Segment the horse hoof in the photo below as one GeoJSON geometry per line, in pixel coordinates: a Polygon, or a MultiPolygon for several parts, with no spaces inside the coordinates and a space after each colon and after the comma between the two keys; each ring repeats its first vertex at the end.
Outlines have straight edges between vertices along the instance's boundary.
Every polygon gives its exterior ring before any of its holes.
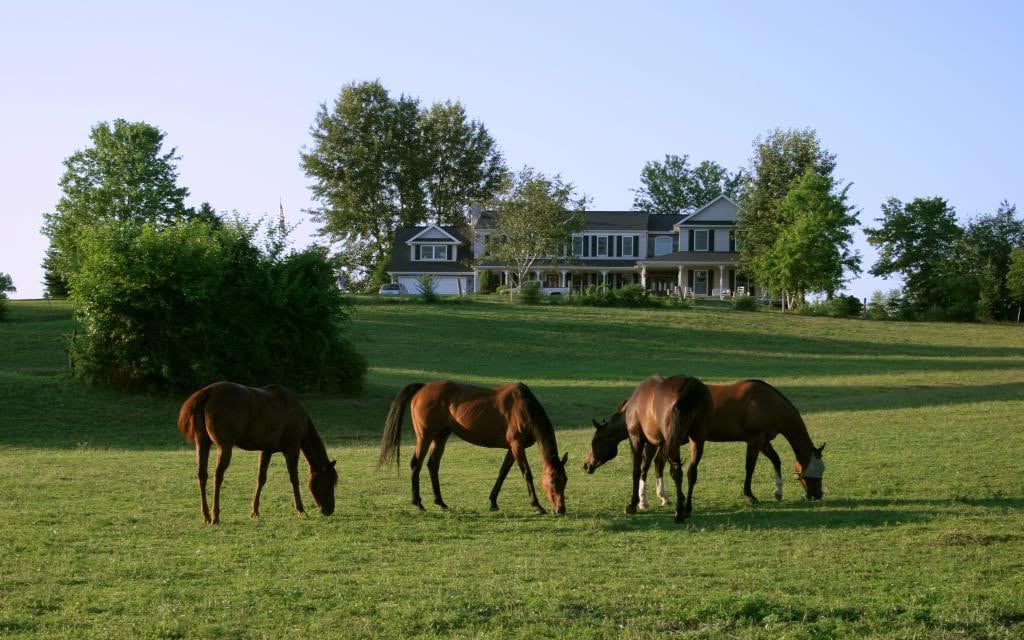
{"type": "Polygon", "coordinates": [[[449,507],[442,501],[439,501],[434,503],[442,510],[445,511],[449,510],[449,507]]]}
{"type": "Polygon", "coordinates": [[[250,514],[250,518],[255,519],[259,517],[259,513],[256,511],[252,511],[250,514]]]}
{"type": "Polygon", "coordinates": [[[499,511],[499,507],[498,507],[497,503],[492,503],[489,508],[490,511],[494,512],[499,511]]]}
{"type": "Polygon", "coordinates": [[[535,507],[537,515],[546,515],[547,511],[542,507],[537,506],[539,507],[535,507]]]}
{"type": "Polygon", "coordinates": [[[685,513],[681,514],[677,513],[675,516],[674,521],[677,525],[684,522],[689,518],[689,514],[685,513]]]}
{"type": "Polygon", "coordinates": [[[413,503],[411,503],[421,511],[425,511],[425,507],[423,505],[421,501],[413,501],[413,503]]]}
{"type": "Polygon", "coordinates": [[[752,496],[747,496],[747,500],[750,506],[755,506],[760,503],[759,502],[759,501],[756,497],[752,496]]]}
{"type": "Polygon", "coordinates": [[[639,502],[638,509],[641,510],[648,510],[649,508],[649,503],[645,502],[641,502],[640,504],[639,502]]]}
{"type": "Polygon", "coordinates": [[[776,500],[778,501],[782,501],[783,497],[783,494],[781,493],[775,493],[774,495],[776,500]]]}
{"type": "Polygon", "coordinates": [[[636,514],[637,512],[637,506],[632,504],[630,504],[625,507],[625,514],[630,515],[636,514]]]}
{"type": "Polygon", "coordinates": [[[673,502],[669,499],[661,499],[661,505],[664,506],[671,506],[673,502]]]}

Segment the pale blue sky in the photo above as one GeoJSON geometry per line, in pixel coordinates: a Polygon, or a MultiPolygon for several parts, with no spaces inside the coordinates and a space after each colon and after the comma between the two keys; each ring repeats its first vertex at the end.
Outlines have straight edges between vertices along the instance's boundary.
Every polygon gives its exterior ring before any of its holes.
{"type": "MultiPolygon", "coordinates": [[[[56,203],[63,158],[87,144],[91,125],[118,117],[157,124],[180,153],[181,182],[191,190],[191,200],[257,215],[276,211],[280,199],[293,223],[311,203],[298,158],[319,103],[333,100],[344,83],[377,78],[393,92],[415,95],[427,102],[456,98],[491,130],[513,168],[528,164],[571,180],[601,209],[628,209],[643,163],[670,153],[715,160],[731,168],[747,165],[755,137],[775,127],[812,127],[838,159],[838,176],[854,183],[850,196],[870,224],[886,197],[944,196],[963,218],[994,209],[1004,197],[1024,207],[1021,154],[1024,149],[1024,13],[1019,2],[959,2],[504,3],[231,3],[167,2],[5,3],[0,7],[0,270],[13,274],[19,297],[41,296],[42,214],[56,203]]],[[[896,285],[863,276],[848,288],[861,296],[896,285]]],[[[305,245],[314,226],[305,222],[295,239],[305,245]]],[[[867,268],[875,254],[859,239],[867,268]]]]}

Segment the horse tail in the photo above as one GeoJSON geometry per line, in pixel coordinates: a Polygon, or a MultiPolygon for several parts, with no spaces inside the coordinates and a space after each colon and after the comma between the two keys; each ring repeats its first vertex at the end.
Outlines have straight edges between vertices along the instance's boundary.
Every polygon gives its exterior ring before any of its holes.
{"type": "Polygon", "coordinates": [[[198,444],[206,428],[205,423],[205,407],[211,390],[212,384],[191,395],[183,404],[179,412],[178,423],[178,428],[180,432],[189,443],[198,444]]]}
{"type": "Polygon", "coordinates": [[[404,387],[398,394],[393,401],[385,421],[385,428],[382,436],[380,452],[377,469],[389,464],[393,461],[397,464],[400,458],[399,453],[402,423],[406,407],[416,393],[426,385],[423,383],[413,383],[404,387]]]}
{"type": "Polygon", "coordinates": [[[711,415],[713,404],[711,393],[707,386],[697,378],[688,377],[680,390],[676,403],[672,406],[671,423],[673,427],[671,431],[670,450],[675,451],[686,440],[696,436],[702,438],[706,432],[707,423],[711,415]]]}

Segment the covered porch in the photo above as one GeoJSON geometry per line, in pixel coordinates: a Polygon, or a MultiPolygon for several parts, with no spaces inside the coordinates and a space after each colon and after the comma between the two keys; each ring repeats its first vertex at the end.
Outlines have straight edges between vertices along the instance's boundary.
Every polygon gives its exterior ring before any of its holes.
{"type": "Polygon", "coordinates": [[[735,295],[750,294],[752,289],[749,279],[738,271],[734,264],[718,263],[674,263],[668,264],[660,261],[655,263],[640,263],[639,268],[641,285],[659,295],[679,295],[689,298],[712,298],[725,299],[735,295]]]}

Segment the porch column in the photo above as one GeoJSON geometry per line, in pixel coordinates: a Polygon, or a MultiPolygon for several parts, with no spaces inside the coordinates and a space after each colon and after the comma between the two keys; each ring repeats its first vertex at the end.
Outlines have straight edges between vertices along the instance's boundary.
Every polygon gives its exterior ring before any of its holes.
{"type": "Polygon", "coordinates": [[[645,289],[647,288],[647,274],[646,265],[641,265],[641,270],[640,274],[642,287],[645,289]]]}
{"type": "Polygon", "coordinates": [[[725,266],[723,265],[719,265],[719,295],[720,299],[724,299],[725,295],[724,288],[725,278],[724,280],[725,266]]]}
{"type": "Polygon", "coordinates": [[[602,281],[602,285],[607,285],[608,277],[607,279],[608,274],[608,270],[603,270],[601,271],[602,281]]]}
{"type": "Polygon", "coordinates": [[[568,270],[564,269],[560,270],[561,277],[560,284],[561,287],[564,288],[568,286],[567,282],[568,270]]]}
{"type": "Polygon", "coordinates": [[[480,273],[478,270],[474,270],[473,275],[473,293],[480,293],[480,273]]]}
{"type": "Polygon", "coordinates": [[[509,270],[505,270],[503,273],[505,280],[504,284],[506,285],[504,286],[512,286],[511,278],[511,274],[509,270]]]}
{"type": "Polygon", "coordinates": [[[542,288],[543,286],[543,280],[542,282],[543,274],[543,269],[535,269],[534,271],[536,275],[536,280],[541,283],[542,288]]]}
{"type": "Polygon", "coordinates": [[[677,286],[681,295],[684,291],[685,277],[685,269],[683,265],[678,265],[677,286]]]}

